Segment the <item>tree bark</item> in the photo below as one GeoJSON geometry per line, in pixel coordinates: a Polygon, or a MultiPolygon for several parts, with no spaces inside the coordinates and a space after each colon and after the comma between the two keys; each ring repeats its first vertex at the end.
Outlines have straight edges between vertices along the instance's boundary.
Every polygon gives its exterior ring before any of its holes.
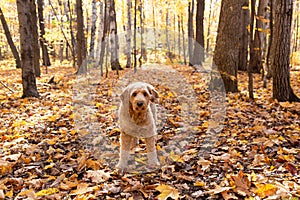
{"type": "Polygon", "coordinates": [[[196,42],[194,43],[193,62],[192,64],[195,65],[202,65],[202,63],[204,60],[204,29],[203,24],[204,16],[205,0],[197,0],[196,22],[196,42]]]}
{"type": "Polygon", "coordinates": [[[192,1],[188,3],[188,50],[189,62],[189,66],[190,66],[194,65],[192,63],[194,47],[193,45],[194,39],[194,34],[193,23],[193,19],[194,13],[193,15],[194,9],[194,0],[192,0],[192,1]]]}
{"type": "Polygon", "coordinates": [[[42,50],[42,62],[43,66],[50,66],[51,64],[48,52],[47,45],[46,45],[47,43],[44,37],[45,33],[45,29],[43,13],[44,0],[39,0],[37,1],[38,5],[38,14],[39,22],[40,32],[40,36],[39,40],[40,42],[40,46],[42,50]]]}
{"type": "Polygon", "coordinates": [[[273,74],[273,98],[279,101],[300,101],[300,100],[294,93],[291,87],[290,82],[290,46],[291,32],[291,28],[293,9],[293,0],[277,0],[275,21],[274,32],[274,43],[272,60],[273,74]]]}
{"type": "Polygon", "coordinates": [[[76,36],[77,44],[77,69],[78,69],[77,73],[85,73],[87,69],[86,70],[86,66],[83,65],[83,62],[86,57],[86,47],[85,43],[84,26],[83,15],[82,4],[82,0],[76,0],[76,5],[77,23],[77,32],[76,36]]]}
{"type": "Polygon", "coordinates": [[[226,92],[238,92],[237,72],[238,68],[238,64],[239,48],[237,48],[239,44],[239,40],[241,35],[240,31],[240,24],[242,4],[243,2],[239,0],[222,0],[220,16],[218,28],[218,33],[216,42],[215,53],[213,60],[219,69],[223,80],[226,92]]]}
{"type": "Polygon", "coordinates": [[[111,51],[111,69],[113,70],[117,70],[117,74],[118,74],[118,70],[120,70],[122,69],[119,61],[119,41],[118,37],[116,16],[115,5],[115,0],[110,0],[110,10],[109,14],[110,18],[110,33],[111,51]]]}
{"type": "Polygon", "coordinates": [[[244,3],[242,8],[241,25],[240,31],[242,34],[241,38],[240,36],[239,55],[239,62],[238,69],[244,71],[248,70],[247,69],[248,57],[248,50],[249,38],[249,34],[248,29],[250,16],[249,11],[249,2],[248,0],[244,0],[244,3]]]}
{"type": "Polygon", "coordinates": [[[91,19],[92,17],[91,24],[91,32],[90,47],[89,54],[90,52],[90,56],[93,60],[94,59],[95,43],[95,35],[96,29],[97,13],[97,9],[96,5],[97,1],[95,0],[93,0],[92,3],[92,14],[91,19]]]}
{"type": "Polygon", "coordinates": [[[126,41],[127,45],[126,54],[127,63],[126,64],[126,68],[130,68],[131,66],[131,39],[132,35],[131,26],[131,11],[132,5],[131,0],[127,0],[127,21],[128,19],[127,23],[126,32],[127,30],[126,35],[126,41]]]}
{"type": "Polygon", "coordinates": [[[103,74],[103,65],[105,49],[107,46],[108,41],[109,31],[110,22],[109,21],[109,16],[110,2],[109,0],[105,0],[104,3],[104,18],[103,31],[101,43],[101,48],[100,57],[98,65],[100,65],[101,69],[101,77],[103,74]]]}
{"type": "Polygon", "coordinates": [[[266,0],[259,0],[259,5],[257,14],[256,19],[256,26],[254,38],[254,52],[253,57],[251,57],[252,62],[253,60],[253,64],[252,69],[254,73],[260,73],[262,69],[263,66],[261,65],[263,64],[262,57],[262,50],[264,45],[263,34],[262,30],[264,29],[264,23],[261,21],[264,19],[264,15],[266,6],[266,0]]]}
{"type": "Polygon", "coordinates": [[[7,39],[7,41],[11,49],[11,50],[16,62],[16,68],[21,68],[21,62],[19,54],[17,49],[13,42],[8,26],[3,13],[1,7],[0,9],[0,18],[2,25],[3,28],[7,39]]]}
{"type": "Polygon", "coordinates": [[[38,33],[38,29],[37,22],[38,24],[36,9],[36,5],[35,1],[31,1],[31,9],[32,25],[33,46],[34,59],[33,62],[35,70],[35,73],[36,77],[40,77],[41,73],[39,59],[40,61],[40,55],[39,42],[38,44],[39,38],[38,33]]]}
{"type": "Polygon", "coordinates": [[[22,98],[29,97],[39,97],[39,94],[37,89],[36,82],[35,72],[33,60],[34,59],[33,46],[33,38],[32,34],[33,28],[33,23],[31,13],[31,4],[33,0],[17,0],[17,7],[19,22],[20,41],[21,53],[22,78],[23,92],[22,98]]]}
{"type": "Polygon", "coordinates": [[[250,50],[250,60],[247,68],[248,76],[248,90],[250,99],[254,99],[253,90],[253,74],[254,60],[252,59],[254,54],[255,49],[254,48],[254,41],[253,37],[254,27],[255,7],[256,0],[251,0],[251,11],[250,28],[250,46],[249,44],[250,50]]]}
{"type": "Polygon", "coordinates": [[[103,6],[103,2],[99,2],[99,10],[100,8],[99,15],[98,32],[97,44],[96,57],[96,61],[98,67],[99,65],[101,50],[102,37],[104,24],[104,16],[103,11],[104,13],[103,6]]]}

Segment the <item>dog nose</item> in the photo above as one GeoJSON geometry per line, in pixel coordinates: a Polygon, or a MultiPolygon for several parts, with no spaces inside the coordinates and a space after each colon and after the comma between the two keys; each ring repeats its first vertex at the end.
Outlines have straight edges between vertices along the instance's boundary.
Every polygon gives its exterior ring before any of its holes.
{"type": "Polygon", "coordinates": [[[137,106],[139,107],[143,106],[143,102],[139,101],[138,103],[137,101],[137,106]]]}

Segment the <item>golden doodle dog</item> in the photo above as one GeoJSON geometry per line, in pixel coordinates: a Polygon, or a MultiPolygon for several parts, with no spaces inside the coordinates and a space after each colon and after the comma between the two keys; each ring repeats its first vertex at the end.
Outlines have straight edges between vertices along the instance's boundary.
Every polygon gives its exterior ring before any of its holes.
{"type": "Polygon", "coordinates": [[[147,83],[141,82],[136,82],[127,86],[123,91],[120,97],[121,101],[119,109],[119,117],[121,133],[120,140],[120,157],[116,168],[123,170],[127,168],[131,148],[137,143],[137,138],[144,138],[146,146],[147,152],[148,163],[150,167],[154,167],[160,165],[157,158],[156,145],[156,138],[157,132],[155,122],[156,124],[156,108],[155,104],[158,100],[158,93],[153,86],[147,83]]]}

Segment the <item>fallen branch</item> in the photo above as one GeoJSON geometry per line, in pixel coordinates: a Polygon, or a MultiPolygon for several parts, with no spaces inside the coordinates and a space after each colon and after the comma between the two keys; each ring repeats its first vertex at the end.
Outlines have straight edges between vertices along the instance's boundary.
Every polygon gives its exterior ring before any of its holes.
{"type": "Polygon", "coordinates": [[[1,85],[2,85],[13,93],[15,92],[11,89],[1,81],[0,80],[1,85]]]}

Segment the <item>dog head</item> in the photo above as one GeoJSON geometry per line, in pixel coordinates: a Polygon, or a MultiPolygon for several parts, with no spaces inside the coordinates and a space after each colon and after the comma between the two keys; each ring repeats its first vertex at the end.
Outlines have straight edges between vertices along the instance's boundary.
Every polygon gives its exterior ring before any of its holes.
{"type": "Polygon", "coordinates": [[[140,113],[143,112],[147,112],[149,102],[157,102],[159,96],[158,93],[152,85],[145,83],[141,82],[137,82],[129,85],[124,89],[121,95],[121,97],[122,103],[127,104],[130,112],[131,111],[140,113]]]}

